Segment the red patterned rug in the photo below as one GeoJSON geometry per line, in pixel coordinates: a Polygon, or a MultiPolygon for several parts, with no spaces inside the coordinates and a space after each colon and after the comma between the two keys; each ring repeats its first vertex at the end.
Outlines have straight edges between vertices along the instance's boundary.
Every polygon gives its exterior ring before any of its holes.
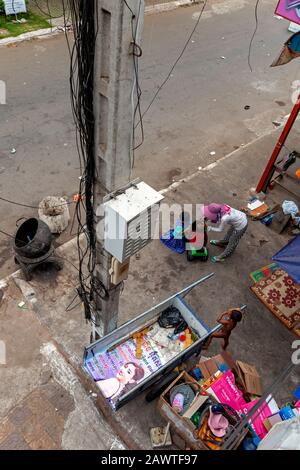
{"type": "Polygon", "coordinates": [[[278,269],[268,277],[254,284],[251,289],[270,311],[274,315],[288,328],[293,331],[296,335],[300,337],[300,285],[296,284],[293,280],[286,272],[281,269],[278,269]]]}

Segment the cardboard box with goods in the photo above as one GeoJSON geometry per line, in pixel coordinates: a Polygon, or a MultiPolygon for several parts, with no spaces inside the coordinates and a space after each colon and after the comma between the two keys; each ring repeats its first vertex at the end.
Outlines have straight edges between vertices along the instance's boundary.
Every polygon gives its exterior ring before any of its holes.
{"type": "Polygon", "coordinates": [[[199,363],[198,366],[203,376],[204,380],[208,379],[217,372],[222,364],[225,364],[227,367],[237,373],[237,369],[236,364],[230,353],[225,351],[220,354],[212,358],[199,363]]]}
{"type": "Polygon", "coordinates": [[[203,376],[204,380],[208,379],[221,369],[219,368],[225,364],[229,369],[233,371],[236,377],[237,381],[237,385],[242,387],[244,391],[251,395],[260,396],[262,395],[262,391],[261,380],[259,375],[255,367],[241,361],[235,361],[229,352],[224,351],[220,354],[209,359],[199,363],[198,366],[203,376]]]}
{"type": "Polygon", "coordinates": [[[260,396],[262,395],[262,391],[261,380],[259,375],[255,367],[246,363],[240,361],[236,361],[236,364],[238,376],[246,392],[253,395],[260,396]]]}
{"type": "MultiPolygon", "coordinates": [[[[166,390],[161,395],[158,404],[158,409],[165,420],[170,423],[172,431],[173,431],[180,436],[191,450],[210,450],[213,448],[200,438],[196,427],[191,420],[191,417],[200,409],[207,404],[208,399],[212,404],[216,404],[219,402],[211,395],[203,395],[204,392],[198,382],[185,372],[182,372],[166,390]],[[196,395],[190,406],[182,416],[170,405],[170,395],[173,387],[183,383],[190,385],[193,389],[196,395]]],[[[236,420],[230,413],[227,417],[232,426],[237,424],[236,420]]],[[[233,444],[232,449],[236,449],[240,444],[241,440],[239,440],[233,444]]],[[[228,370],[227,374],[232,374],[232,372],[228,370]]]]}
{"type": "Polygon", "coordinates": [[[201,407],[208,399],[209,398],[208,395],[197,395],[191,405],[188,409],[183,415],[184,419],[185,418],[191,419],[192,417],[201,407]]]}
{"type": "MultiPolygon", "coordinates": [[[[171,429],[177,433],[192,450],[208,450],[207,446],[200,440],[195,438],[194,432],[196,427],[188,417],[190,413],[186,412],[182,417],[171,405],[169,399],[171,390],[177,385],[183,383],[190,385],[193,389],[196,395],[201,392],[201,388],[197,382],[189,375],[185,372],[182,372],[166,389],[161,395],[158,404],[158,408],[161,414],[171,426],[171,429]]],[[[196,403],[200,406],[206,401],[206,397],[202,398],[199,394],[196,399],[199,398],[196,403]]],[[[194,408],[193,406],[192,412],[194,412],[194,408]]]]}

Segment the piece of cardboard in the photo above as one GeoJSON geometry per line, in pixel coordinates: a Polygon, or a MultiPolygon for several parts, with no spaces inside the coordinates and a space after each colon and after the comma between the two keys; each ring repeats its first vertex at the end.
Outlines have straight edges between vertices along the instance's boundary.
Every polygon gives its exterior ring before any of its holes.
{"type": "Polygon", "coordinates": [[[266,213],[268,211],[269,207],[267,204],[263,203],[257,208],[249,212],[250,216],[255,217],[259,216],[266,213]]]}
{"type": "Polygon", "coordinates": [[[218,366],[225,363],[232,371],[237,371],[236,362],[228,351],[223,351],[222,353],[216,356],[215,357],[216,363],[217,361],[218,366]]]}
{"type": "Polygon", "coordinates": [[[199,363],[198,366],[205,381],[206,380],[210,377],[210,376],[207,368],[205,364],[205,362],[201,362],[203,363],[199,363]]]}
{"type": "Polygon", "coordinates": [[[264,204],[263,202],[257,199],[255,199],[255,200],[247,205],[248,209],[252,211],[258,208],[264,204]]]}
{"type": "Polygon", "coordinates": [[[267,418],[263,423],[267,431],[269,432],[272,427],[276,424],[282,421],[282,419],[279,413],[277,413],[267,418]]]}
{"type": "Polygon", "coordinates": [[[261,380],[259,375],[255,367],[246,363],[240,361],[236,361],[237,368],[238,372],[238,376],[245,389],[245,391],[251,394],[258,396],[262,396],[262,391],[261,380]]]}
{"type": "Polygon", "coordinates": [[[237,371],[236,364],[231,355],[229,352],[224,351],[220,354],[212,358],[205,361],[199,363],[198,366],[204,378],[204,381],[208,379],[218,371],[220,365],[225,363],[231,370],[237,371]]]}
{"type": "Polygon", "coordinates": [[[213,376],[219,370],[216,362],[213,357],[212,359],[210,359],[205,363],[206,365],[207,371],[208,369],[209,376],[213,376]]]}
{"type": "Polygon", "coordinates": [[[184,418],[186,418],[190,419],[199,409],[207,400],[209,398],[208,395],[198,395],[194,400],[191,405],[183,415],[184,418]]]}

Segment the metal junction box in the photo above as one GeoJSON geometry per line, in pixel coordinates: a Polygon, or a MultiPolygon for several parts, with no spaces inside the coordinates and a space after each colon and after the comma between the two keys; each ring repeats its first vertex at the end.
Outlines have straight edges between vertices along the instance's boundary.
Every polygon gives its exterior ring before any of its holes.
{"type": "Polygon", "coordinates": [[[104,204],[105,223],[104,246],[106,251],[115,257],[118,261],[122,263],[138,252],[148,244],[153,238],[159,214],[159,207],[160,203],[164,198],[161,194],[143,182],[131,183],[131,186],[121,192],[114,193],[104,204]]]}

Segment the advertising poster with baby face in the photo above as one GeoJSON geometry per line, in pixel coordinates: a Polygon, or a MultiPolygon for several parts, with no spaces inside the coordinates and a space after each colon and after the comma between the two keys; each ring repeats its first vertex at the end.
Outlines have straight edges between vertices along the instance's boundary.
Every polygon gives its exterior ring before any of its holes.
{"type": "Polygon", "coordinates": [[[288,20],[297,24],[300,24],[300,1],[298,0],[279,0],[275,13],[279,16],[280,16],[288,20]]]}
{"type": "Polygon", "coordinates": [[[157,351],[153,347],[145,335],[143,339],[141,360],[136,358],[136,343],[134,339],[130,339],[110,351],[95,354],[95,356],[88,358],[85,363],[86,369],[96,382],[101,392],[113,408],[118,399],[132,389],[140,382],[157,370],[163,365],[163,360],[157,351]]]}

